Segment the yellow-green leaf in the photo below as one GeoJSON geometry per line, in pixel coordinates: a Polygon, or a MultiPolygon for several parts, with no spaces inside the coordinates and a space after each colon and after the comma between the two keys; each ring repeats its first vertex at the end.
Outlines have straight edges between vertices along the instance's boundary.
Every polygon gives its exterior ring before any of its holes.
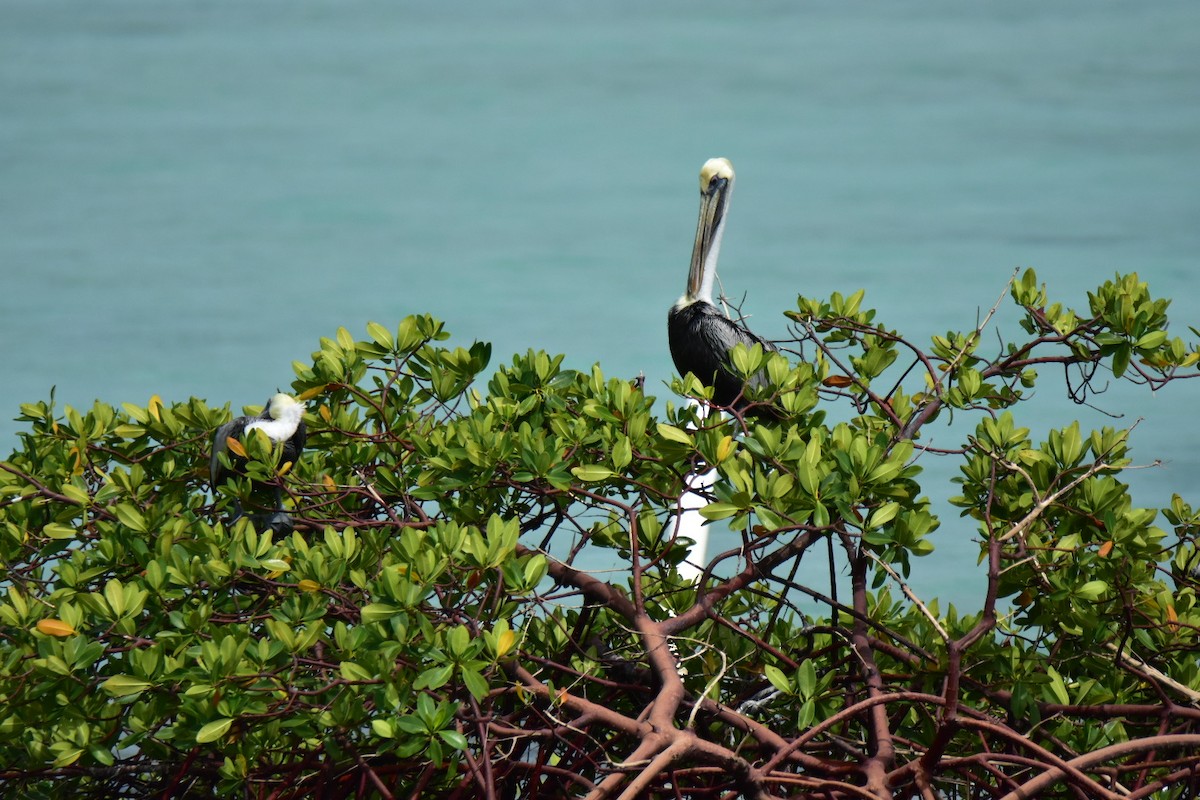
{"type": "Polygon", "coordinates": [[[196,742],[199,744],[209,743],[221,738],[227,733],[234,721],[234,718],[224,718],[205,724],[196,735],[196,742]]]}
{"type": "Polygon", "coordinates": [[[666,439],[690,446],[692,445],[692,437],[680,428],[664,423],[658,423],[657,428],[659,435],[666,439]]]}
{"type": "Polygon", "coordinates": [[[144,517],[139,510],[130,504],[126,503],[121,503],[114,508],[115,513],[121,523],[132,530],[142,533],[146,532],[147,528],[144,517]]]}
{"type": "Polygon", "coordinates": [[[627,436],[619,436],[617,440],[612,447],[611,454],[613,462],[613,467],[617,470],[621,470],[631,462],[632,454],[632,449],[630,441],[627,436]]]}
{"type": "Polygon", "coordinates": [[[899,502],[891,501],[878,508],[871,515],[869,523],[867,527],[870,529],[878,528],[886,524],[895,518],[900,509],[899,502]]]}
{"type": "Polygon", "coordinates": [[[1050,688],[1054,696],[1060,704],[1065,705],[1069,704],[1070,699],[1063,679],[1059,673],[1052,667],[1048,667],[1047,672],[1050,688]]]}
{"type": "Polygon", "coordinates": [[[732,504],[719,502],[713,502],[699,509],[699,513],[706,519],[711,520],[718,520],[727,518],[732,516],[742,510],[737,506],[732,504]]]}
{"type": "Polygon", "coordinates": [[[54,522],[46,524],[43,528],[43,533],[47,536],[52,539],[58,540],[74,538],[77,533],[76,529],[70,526],[54,522]]]}
{"type": "Polygon", "coordinates": [[[68,766],[78,760],[84,751],[83,748],[73,748],[68,750],[64,750],[53,762],[55,767],[63,767],[68,766]]]}
{"type": "Polygon", "coordinates": [[[63,495],[78,505],[84,506],[88,505],[91,499],[87,492],[73,484],[63,484],[61,490],[63,495]]]}
{"type": "Polygon", "coordinates": [[[791,684],[788,678],[779,668],[772,665],[764,665],[764,673],[768,680],[779,692],[791,694],[791,684]]]}
{"type": "Polygon", "coordinates": [[[138,694],[152,686],[151,682],[124,675],[116,675],[103,682],[99,687],[116,697],[124,697],[138,694]]]}
{"type": "Polygon", "coordinates": [[[389,619],[399,613],[400,609],[393,605],[382,603],[371,603],[361,609],[360,612],[361,621],[365,624],[380,621],[385,619],[389,619]]]}
{"type": "Polygon", "coordinates": [[[349,681],[368,681],[373,680],[373,676],[364,668],[356,662],[346,661],[341,663],[339,671],[343,679],[349,681]]]}
{"type": "Polygon", "coordinates": [[[600,465],[587,465],[576,467],[571,470],[572,474],[579,479],[585,482],[595,482],[607,479],[616,475],[611,469],[600,465]]]}
{"type": "Polygon", "coordinates": [[[391,333],[387,328],[380,324],[375,322],[368,322],[366,327],[368,333],[376,343],[389,350],[394,349],[394,339],[391,333]]]}
{"type": "Polygon", "coordinates": [[[1167,340],[1167,332],[1164,330],[1156,330],[1143,335],[1137,342],[1135,346],[1139,349],[1144,350],[1152,350],[1161,346],[1167,340]]]}

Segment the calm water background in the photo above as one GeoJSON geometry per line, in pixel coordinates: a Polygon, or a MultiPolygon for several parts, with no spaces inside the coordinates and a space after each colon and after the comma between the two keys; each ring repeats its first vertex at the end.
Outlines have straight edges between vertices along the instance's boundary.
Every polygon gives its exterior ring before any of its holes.
{"type": "MultiPolygon", "coordinates": [[[[722,261],[725,289],[745,302],[759,333],[781,337],[795,298],[864,289],[880,320],[916,339],[974,325],[1017,266],[1035,266],[1057,300],[1086,307],[1086,291],[1118,271],[1137,270],[1172,307],[1177,332],[1200,323],[1195,287],[1200,230],[1200,5],[1192,1],[969,4],[948,0],[907,4],[666,2],[450,4],[395,2],[213,2],[0,0],[0,331],[6,354],[0,386],[0,451],[15,445],[17,405],[49,396],[71,405],[199,396],[240,408],[291,382],[291,361],[306,361],[320,337],[425,311],[446,320],[458,343],[490,339],[499,359],[530,347],[568,353],[568,366],[645,378],[660,399],[672,370],[665,342],[665,310],[682,291],[697,207],[697,170],[710,155],[730,156],[739,174],[722,261]]],[[[1137,419],[1134,456],[1167,464],[1133,475],[1138,505],[1162,507],[1174,491],[1196,494],[1195,413],[1198,383],[1162,393],[1113,391],[1096,399],[1101,408],[1137,419]]],[[[974,607],[981,597],[972,527],[944,508],[937,554],[917,564],[917,589],[974,607]]],[[[1057,398],[1048,386],[1019,420],[1040,435],[1081,415],[1092,426],[1112,421],[1057,398]]],[[[929,463],[926,488],[936,501],[952,494],[953,466],[929,463]]],[[[951,445],[960,432],[941,429],[934,442],[951,445]]]]}

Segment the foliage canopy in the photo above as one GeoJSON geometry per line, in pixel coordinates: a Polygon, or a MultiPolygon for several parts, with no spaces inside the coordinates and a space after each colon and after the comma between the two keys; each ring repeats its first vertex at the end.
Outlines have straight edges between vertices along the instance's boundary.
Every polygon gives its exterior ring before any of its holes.
{"type": "MultiPolygon", "coordinates": [[[[1162,512],[1135,506],[1120,473],[1129,466],[1127,430],[1084,431],[1073,422],[1034,442],[1020,417],[1041,370],[1065,369],[1080,401],[1098,375],[1157,387],[1195,376],[1200,348],[1167,332],[1166,305],[1132,274],[1103,283],[1080,311],[1053,304],[1031,270],[1010,284],[1023,333],[992,348],[983,328],[936,336],[925,348],[876,323],[861,294],[797,301],[789,355],[738,348],[732,361],[744,375],[767,374],[753,401],[775,405],[780,420],[718,415],[702,420],[684,403],[658,408],[637,382],[562,369],[563,357],[532,351],[500,366],[482,386],[490,346],[452,347],[440,321],[410,316],[393,329],[371,322],[362,341],[342,329],[296,369],[295,391],[308,402],[309,447],[297,464],[279,464],[265,436],[246,436],[247,476],[210,495],[204,481],[210,437],[231,411],[202,401],[57,409],[52,401],[22,405],[20,445],[0,467],[0,778],[30,796],[227,796],[663,797],[1192,797],[1200,788],[1200,613],[1194,564],[1200,516],[1182,497],[1162,512]],[[966,614],[914,594],[905,581],[912,558],[931,553],[939,525],[981,542],[979,609],[966,614]],[[703,516],[734,532],[737,546],[709,556],[698,581],[679,570],[689,549],[672,524],[693,473],[717,472],[703,516]],[[298,530],[282,538],[225,515],[251,479],[281,481],[298,530]],[[954,509],[935,509],[921,493],[919,457],[953,459],[960,467],[954,509]],[[921,434],[953,415],[974,427],[957,449],[928,448],[921,434]],[[800,560],[828,561],[830,575],[849,575],[849,591],[796,578],[800,560]],[[597,572],[597,552],[622,569],[597,572]]],[[[673,388],[696,397],[707,391],[690,375],[673,388]]]]}

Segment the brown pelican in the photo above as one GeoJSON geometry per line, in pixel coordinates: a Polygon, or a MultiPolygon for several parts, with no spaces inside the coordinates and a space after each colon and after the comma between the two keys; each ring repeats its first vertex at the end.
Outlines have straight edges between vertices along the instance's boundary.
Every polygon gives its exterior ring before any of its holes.
{"type": "MultiPolygon", "coordinates": [[[[283,393],[277,393],[271,397],[261,413],[256,416],[240,416],[218,427],[214,436],[210,461],[210,485],[215,496],[219,486],[235,475],[241,474],[245,464],[245,457],[230,451],[229,440],[239,440],[255,429],[262,429],[273,443],[283,443],[281,463],[295,463],[304,447],[306,439],[306,427],[303,419],[304,405],[291,396],[283,393]]],[[[274,503],[272,513],[253,518],[256,522],[277,532],[289,532],[292,528],[291,518],[282,511],[282,491],[277,483],[272,487],[274,503]]],[[[230,522],[235,521],[243,514],[240,498],[235,503],[235,513],[230,522]]],[[[269,487],[265,484],[253,482],[252,493],[259,494],[269,487]]]]}
{"type": "Polygon", "coordinates": [[[668,312],[669,347],[675,365],[681,376],[691,372],[704,384],[713,388],[713,402],[719,406],[743,408],[743,382],[729,365],[729,353],[738,342],[750,346],[760,343],[765,350],[775,350],[774,346],[725,315],[713,302],[713,286],[728,205],[735,178],[731,163],[725,158],[712,158],[705,163],[700,173],[701,206],[686,292],[668,312]]]}

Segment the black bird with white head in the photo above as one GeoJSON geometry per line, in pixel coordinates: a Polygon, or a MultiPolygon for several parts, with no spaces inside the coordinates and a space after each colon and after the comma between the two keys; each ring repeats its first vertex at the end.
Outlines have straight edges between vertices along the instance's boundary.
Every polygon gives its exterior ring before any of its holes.
{"type": "MultiPolygon", "coordinates": [[[[210,486],[215,496],[219,486],[235,475],[241,474],[245,464],[245,458],[230,451],[229,444],[230,439],[240,440],[255,429],[261,429],[274,444],[283,443],[281,463],[296,463],[306,443],[306,426],[303,420],[304,405],[288,394],[277,393],[271,397],[261,413],[256,416],[240,416],[218,427],[214,436],[210,461],[210,486]],[[222,462],[221,455],[226,453],[229,467],[222,462]]],[[[252,485],[252,494],[261,494],[269,488],[273,491],[274,506],[271,513],[254,519],[277,532],[289,532],[292,528],[291,518],[282,510],[282,491],[278,484],[271,486],[257,482],[252,485]]],[[[243,515],[240,499],[235,502],[235,513],[231,521],[235,521],[243,515]]]]}
{"type": "Polygon", "coordinates": [[[739,342],[750,347],[759,343],[767,351],[776,350],[774,346],[724,314],[713,302],[713,288],[727,211],[735,177],[731,163],[725,158],[712,158],[705,163],[700,173],[701,206],[686,292],[668,312],[669,346],[674,363],[681,376],[691,372],[705,385],[713,388],[713,403],[725,407],[745,408],[743,381],[729,365],[730,352],[739,342]]]}

